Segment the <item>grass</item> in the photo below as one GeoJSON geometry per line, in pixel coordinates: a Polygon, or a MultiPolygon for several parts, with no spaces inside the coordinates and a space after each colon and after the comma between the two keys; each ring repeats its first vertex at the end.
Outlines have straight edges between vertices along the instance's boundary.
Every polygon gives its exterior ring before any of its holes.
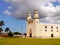
{"type": "Polygon", "coordinates": [[[46,39],[34,38],[0,38],[0,45],[60,45],[60,39],[46,39]]]}

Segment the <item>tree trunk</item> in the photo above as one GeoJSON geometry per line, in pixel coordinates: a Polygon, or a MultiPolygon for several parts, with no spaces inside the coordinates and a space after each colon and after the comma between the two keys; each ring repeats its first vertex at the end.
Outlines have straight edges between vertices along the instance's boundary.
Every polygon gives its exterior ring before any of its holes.
{"type": "Polygon", "coordinates": [[[1,36],[1,30],[0,32],[0,38],[1,36]]]}

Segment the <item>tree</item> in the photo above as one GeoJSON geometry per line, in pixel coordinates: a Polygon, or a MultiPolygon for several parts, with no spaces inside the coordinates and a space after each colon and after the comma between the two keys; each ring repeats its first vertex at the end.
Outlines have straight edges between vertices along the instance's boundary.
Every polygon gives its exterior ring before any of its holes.
{"type": "Polygon", "coordinates": [[[4,24],[4,21],[0,21],[0,23],[1,29],[4,24]]]}
{"type": "Polygon", "coordinates": [[[10,31],[8,34],[9,37],[12,37],[13,35],[14,34],[10,31]]]}
{"type": "Polygon", "coordinates": [[[1,37],[1,33],[3,30],[4,29],[0,28],[0,35],[1,37]]]}
{"type": "Polygon", "coordinates": [[[7,27],[5,30],[6,33],[7,31],[7,33],[11,30],[7,27]]]}
{"type": "Polygon", "coordinates": [[[26,33],[22,34],[25,35],[25,38],[27,34],[26,33]]]}
{"type": "Polygon", "coordinates": [[[22,35],[22,34],[18,32],[14,32],[15,35],[22,35]]]}
{"type": "Polygon", "coordinates": [[[2,26],[4,25],[4,21],[0,21],[0,37],[1,35],[1,31],[3,31],[2,26]]]}

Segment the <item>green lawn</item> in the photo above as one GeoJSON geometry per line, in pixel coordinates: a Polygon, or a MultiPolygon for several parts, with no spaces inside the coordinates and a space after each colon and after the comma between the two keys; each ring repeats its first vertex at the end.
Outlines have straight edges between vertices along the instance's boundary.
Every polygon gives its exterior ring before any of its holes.
{"type": "Polygon", "coordinates": [[[60,45],[60,39],[46,39],[34,38],[0,38],[0,45],[60,45]]]}

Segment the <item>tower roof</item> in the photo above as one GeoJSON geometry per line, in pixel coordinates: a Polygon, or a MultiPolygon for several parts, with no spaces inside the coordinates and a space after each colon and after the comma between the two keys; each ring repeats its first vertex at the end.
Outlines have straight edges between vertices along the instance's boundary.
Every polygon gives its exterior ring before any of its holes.
{"type": "Polygon", "coordinates": [[[34,9],[34,14],[38,14],[38,9],[34,9]]]}
{"type": "Polygon", "coordinates": [[[38,11],[38,9],[34,9],[34,11],[38,11]]]}
{"type": "Polygon", "coordinates": [[[29,13],[28,12],[27,17],[32,15],[30,14],[32,13],[29,13]]]}
{"type": "Polygon", "coordinates": [[[34,19],[39,19],[39,14],[38,9],[35,9],[34,12],[34,19]]]}

